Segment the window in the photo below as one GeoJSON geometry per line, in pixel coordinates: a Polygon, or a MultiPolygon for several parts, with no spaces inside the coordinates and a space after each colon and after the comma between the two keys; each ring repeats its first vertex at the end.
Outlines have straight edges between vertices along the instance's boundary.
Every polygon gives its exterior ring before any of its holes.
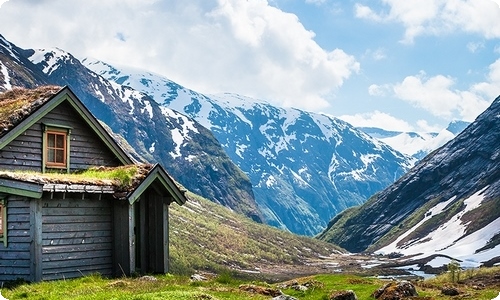
{"type": "Polygon", "coordinates": [[[69,148],[70,136],[71,128],[65,126],[51,125],[44,124],[43,143],[43,173],[48,169],[64,169],[69,172],[69,148]]]}
{"type": "Polygon", "coordinates": [[[47,130],[46,135],[47,142],[46,153],[47,160],[46,161],[46,165],[50,167],[66,167],[66,133],[62,132],[48,131],[47,130]]]}

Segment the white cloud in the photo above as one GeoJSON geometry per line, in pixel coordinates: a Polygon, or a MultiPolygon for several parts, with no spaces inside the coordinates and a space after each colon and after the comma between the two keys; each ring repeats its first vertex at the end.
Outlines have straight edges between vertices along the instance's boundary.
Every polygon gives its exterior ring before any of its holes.
{"type": "Polygon", "coordinates": [[[379,85],[373,84],[369,86],[368,91],[369,95],[372,96],[385,96],[392,91],[392,86],[390,85],[379,85]]]}
{"type": "Polygon", "coordinates": [[[9,40],[24,48],[58,47],[75,54],[78,58],[93,57],[113,63],[142,68],[162,74],[179,83],[203,93],[236,92],[259,98],[274,100],[282,105],[288,105],[310,110],[319,110],[329,106],[328,100],[351,74],[359,71],[359,64],[354,57],[339,49],[325,51],[314,40],[314,33],[305,29],[296,15],[284,12],[269,5],[266,0],[194,0],[190,1],[156,0],[97,0],[77,1],[55,0],[38,2],[10,0],[10,5],[4,5],[0,11],[0,31],[9,40]]]}
{"type": "Polygon", "coordinates": [[[494,63],[489,66],[489,72],[485,82],[478,83],[472,86],[471,91],[476,94],[483,95],[487,99],[494,99],[500,95],[500,59],[497,59],[494,63]]]}
{"type": "Polygon", "coordinates": [[[475,53],[479,51],[479,50],[484,48],[485,46],[483,42],[470,42],[467,44],[467,48],[471,53],[475,53]]]}
{"type": "Polygon", "coordinates": [[[444,0],[408,0],[404,1],[396,0],[383,0],[382,2],[388,6],[388,11],[376,12],[371,8],[360,4],[355,4],[355,13],[356,17],[379,22],[397,22],[402,23],[405,27],[405,34],[402,42],[407,43],[412,43],[417,36],[424,35],[438,35],[458,31],[477,34],[489,39],[500,37],[500,24],[498,20],[500,17],[500,8],[497,1],[485,0],[477,0],[473,1],[465,0],[456,0],[452,1],[444,0]]]}
{"type": "Polygon", "coordinates": [[[442,131],[442,126],[438,125],[433,125],[429,124],[427,120],[419,120],[416,122],[417,126],[417,132],[424,132],[428,133],[433,132],[439,132],[441,129],[442,131]]]}
{"type": "Polygon", "coordinates": [[[411,104],[415,107],[421,108],[429,112],[433,115],[447,120],[460,119],[468,121],[472,121],[482,112],[486,109],[489,105],[500,93],[500,59],[488,67],[490,70],[485,82],[478,83],[472,86],[467,90],[454,89],[455,79],[446,76],[440,75],[429,77],[423,72],[413,76],[408,76],[401,82],[396,84],[379,86],[375,85],[370,86],[369,91],[371,95],[387,95],[391,89],[394,97],[398,98],[411,104]]]}
{"type": "Polygon", "coordinates": [[[379,48],[375,50],[369,49],[367,49],[364,54],[365,57],[368,57],[376,61],[379,61],[387,58],[385,51],[383,48],[379,48]]]}
{"type": "Polygon", "coordinates": [[[415,128],[405,121],[394,117],[391,115],[383,112],[377,111],[372,112],[364,113],[352,115],[344,115],[337,117],[347,122],[356,127],[374,127],[381,128],[385,130],[394,131],[413,131],[415,128]]]}

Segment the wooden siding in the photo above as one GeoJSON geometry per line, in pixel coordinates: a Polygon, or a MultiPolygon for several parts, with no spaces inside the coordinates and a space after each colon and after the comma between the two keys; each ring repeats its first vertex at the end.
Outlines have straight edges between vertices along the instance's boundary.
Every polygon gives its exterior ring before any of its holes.
{"type": "Polygon", "coordinates": [[[67,102],[63,102],[62,104],[55,108],[40,120],[12,141],[0,151],[0,169],[33,170],[38,171],[42,171],[42,140],[43,128],[42,124],[57,125],[71,127],[70,142],[70,166],[71,170],[76,170],[85,169],[91,166],[116,166],[121,165],[119,160],[105,145],[87,124],[67,102]]]}
{"type": "Polygon", "coordinates": [[[7,230],[8,244],[6,249],[3,243],[0,243],[0,282],[10,281],[12,280],[21,279],[29,281],[31,279],[30,274],[30,248],[31,244],[30,227],[30,201],[26,198],[15,196],[9,196],[7,200],[7,230]]]}
{"type": "Polygon", "coordinates": [[[69,198],[67,194],[65,199],[52,199],[45,197],[41,200],[42,210],[42,251],[41,255],[42,263],[42,280],[48,280],[79,277],[83,275],[97,272],[105,276],[113,275],[113,262],[112,210],[110,198],[100,200],[96,199],[81,199],[81,194],[77,194],[74,198],[69,198]]]}

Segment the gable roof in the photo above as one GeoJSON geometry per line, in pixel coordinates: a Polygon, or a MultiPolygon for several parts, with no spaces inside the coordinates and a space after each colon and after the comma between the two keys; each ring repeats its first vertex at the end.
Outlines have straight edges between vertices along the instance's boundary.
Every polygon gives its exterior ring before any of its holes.
{"type": "Polygon", "coordinates": [[[90,169],[96,174],[121,170],[131,175],[128,181],[124,181],[114,178],[98,178],[98,176],[91,177],[81,174],[71,174],[49,173],[30,172],[0,171],[0,193],[5,193],[36,198],[40,198],[43,192],[63,192],[103,194],[112,194],[116,199],[123,200],[128,200],[130,204],[138,200],[141,195],[147,188],[152,187],[162,196],[170,196],[177,204],[182,205],[187,201],[185,195],[162,167],[158,164],[137,164],[117,167],[96,167],[90,169]]]}
{"type": "Polygon", "coordinates": [[[175,183],[161,165],[155,164],[138,186],[134,188],[135,189],[126,196],[130,204],[134,203],[140,196],[144,191],[147,188],[151,186],[156,187],[157,191],[164,196],[170,195],[177,204],[182,205],[186,202],[186,198],[183,192],[179,189],[175,183]],[[161,192],[162,190],[168,193],[161,192]]]}
{"type": "Polygon", "coordinates": [[[28,128],[39,120],[53,109],[66,100],[87,123],[95,133],[118,159],[125,165],[135,163],[130,157],[117,143],[93,115],[67,86],[62,88],[57,86],[44,86],[33,89],[17,88],[0,94],[0,150],[8,144],[28,128]]]}

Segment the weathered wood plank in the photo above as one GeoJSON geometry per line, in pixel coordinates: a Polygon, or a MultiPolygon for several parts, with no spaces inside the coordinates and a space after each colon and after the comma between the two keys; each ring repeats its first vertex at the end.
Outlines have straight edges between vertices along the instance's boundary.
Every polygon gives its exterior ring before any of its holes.
{"type": "Polygon", "coordinates": [[[9,206],[8,215],[9,221],[20,221],[24,222],[29,221],[29,213],[25,210],[28,210],[24,207],[15,208],[17,207],[11,207],[9,202],[9,206]]]}
{"type": "Polygon", "coordinates": [[[13,236],[9,235],[8,237],[9,241],[9,249],[11,245],[18,244],[28,244],[27,250],[28,248],[29,250],[29,244],[31,241],[29,235],[19,236],[13,236]]]}
{"type": "Polygon", "coordinates": [[[53,224],[76,223],[99,223],[110,222],[109,214],[103,214],[99,215],[59,215],[43,216],[43,222],[47,224],[53,224]]]}
{"type": "Polygon", "coordinates": [[[38,157],[41,153],[42,144],[40,143],[29,142],[21,141],[14,141],[1,151],[9,157],[13,157],[14,156],[18,158],[38,157]]]}
{"type": "Polygon", "coordinates": [[[73,270],[77,267],[96,266],[105,265],[106,267],[111,266],[112,262],[110,255],[105,257],[83,258],[77,260],[73,260],[69,259],[62,261],[48,261],[44,262],[44,274],[52,269],[67,270],[73,269],[73,270]]]}
{"type": "Polygon", "coordinates": [[[11,280],[15,280],[19,277],[23,275],[29,275],[29,267],[16,267],[10,268],[6,267],[0,269],[0,281],[2,277],[5,277],[5,281],[11,280]]]}
{"type": "Polygon", "coordinates": [[[43,256],[43,260],[44,264],[49,261],[59,261],[63,267],[66,261],[71,260],[81,260],[91,258],[106,257],[111,258],[111,254],[110,250],[102,250],[100,251],[92,251],[91,255],[90,256],[88,252],[80,252],[62,253],[44,254],[43,256]]]}
{"type": "Polygon", "coordinates": [[[30,201],[23,197],[15,196],[10,196],[9,199],[9,209],[16,208],[26,208],[25,213],[29,214],[30,201]]]}
{"type": "Polygon", "coordinates": [[[4,259],[0,260],[0,270],[10,267],[13,268],[29,268],[30,264],[30,261],[28,260],[14,259],[11,260],[7,259],[4,259]]]}
{"type": "Polygon", "coordinates": [[[26,252],[10,251],[4,251],[6,252],[2,252],[1,256],[2,260],[13,260],[17,259],[22,260],[30,260],[30,252],[26,252]]]}
{"type": "Polygon", "coordinates": [[[55,254],[64,254],[73,255],[78,252],[83,252],[90,257],[94,255],[94,253],[99,253],[102,251],[110,251],[112,246],[110,242],[106,243],[96,244],[80,244],[60,245],[56,245],[44,246],[42,250],[42,254],[46,255],[55,254]]]}
{"type": "Polygon", "coordinates": [[[95,207],[109,207],[109,201],[108,203],[109,198],[107,199],[103,199],[100,201],[82,201],[80,196],[79,198],[70,197],[70,195],[66,195],[66,199],[50,199],[50,193],[46,193],[43,195],[42,204],[43,208],[45,209],[49,207],[67,208],[76,207],[84,207],[88,208],[95,207]]]}
{"type": "Polygon", "coordinates": [[[43,236],[45,240],[57,239],[62,238],[60,239],[82,238],[89,238],[106,237],[110,237],[112,236],[111,231],[107,230],[103,231],[99,231],[79,232],[44,232],[43,236]]]}
{"type": "Polygon", "coordinates": [[[49,207],[44,209],[44,221],[50,222],[51,219],[56,219],[62,216],[73,216],[77,217],[86,216],[109,216],[111,213],[111,209],[104,207],[63,207],[59,208],[49,207]]]}
{"type": "Polygon", "coordinates": [[[112,241],[112,237],[110,236],[103,237],[105,236],[101,237],[94,237],[72,238],[68,238],[46,239],[43,241],[43,245],[46,246],[71,245],[80,244],[92,244],[107,243],[111,243],[112,241]]]}
{"type": "Polygon", "coordinates": [[[111,223],[109,222],[101,223],[83,223],[61,224],[43,224],[42,227],[43,232],[67,232],[90,231],[94,231],[111,230],[111,223]]]}

